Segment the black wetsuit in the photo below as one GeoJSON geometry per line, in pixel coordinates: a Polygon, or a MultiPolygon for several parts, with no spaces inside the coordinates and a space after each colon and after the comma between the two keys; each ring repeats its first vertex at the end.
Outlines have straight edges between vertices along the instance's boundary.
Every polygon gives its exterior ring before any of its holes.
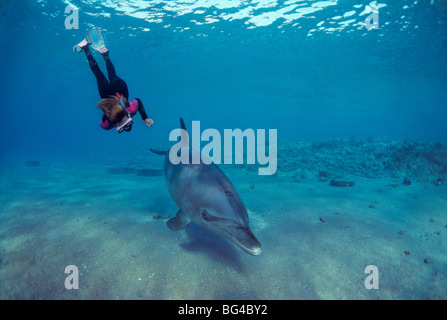
{"type": "MultiPolygon", "coordinates": [[[[128,101],[129,95],[128,87],[124,80],[123,80],[116,75],[115,69],[109,57],[109,53],[107,52],[102,55],[105,59],[109,80],[108,80],[100,69],[96,61],[90,51],[89,47],[85,46],[83,49],[86,53],[87,57],[90,67],[96,78],[99,92],[101,99],[107,98],[110,96],[116,96],[116,92],[125,97],[128,101]]],[[[138,111],[144,120],[148,118],[143,105],[140,99],[136,98],[138,102],[138,111]]],[[[105,114],[102,120],[106,119],[105,114]]]]}

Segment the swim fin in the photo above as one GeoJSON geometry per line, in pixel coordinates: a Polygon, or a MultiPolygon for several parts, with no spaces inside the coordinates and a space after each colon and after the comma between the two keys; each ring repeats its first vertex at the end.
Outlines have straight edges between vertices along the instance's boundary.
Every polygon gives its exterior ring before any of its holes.
{"type": "Polygon", "coordinates": [[[73,47],[74,52],[78,53],[83,51],[83,47],[89,44],[84,38],[82,41],[73,47]]]}
{"type": "Polygon", "coordinates": [[[101,33],[100,28],[99,30],[98,26],[87,32],[87,40],[95,50],[103,54],[104,53],[108,51],[108,50],[105,46],[104,40],[101,33]]]}

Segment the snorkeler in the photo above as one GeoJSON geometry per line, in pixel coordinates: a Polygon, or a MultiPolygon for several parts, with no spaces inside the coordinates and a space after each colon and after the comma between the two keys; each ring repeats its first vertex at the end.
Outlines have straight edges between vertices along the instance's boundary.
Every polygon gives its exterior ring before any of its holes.
{"type": "Polygon", "coordinates": [[[95,76],[97,81],[99,93],[102,100],[97,103],[97,107],[101,109],[104,114],[100,125],[103,129],[108,130],[115,128],[118,133],[127,132],[131,131],[133,122],[132,118],[138,111],[147,127],[151,127],[154,122],[152,119],[148,118],[141,100],[137,98],[129,102],[128,101],[129,94],[127,84],[120,78],[116,74],[115,69],[109,57],[109,51],[105,46],[100,30],[95,28],[86,34],[89,41],[84,40],[74,47],[74,52],[85,52],[91,69],[95,76]],[[109,81],[104,75],[100,69],[89,48],[91,46],[102,55],[105,60],[109,81]]]}

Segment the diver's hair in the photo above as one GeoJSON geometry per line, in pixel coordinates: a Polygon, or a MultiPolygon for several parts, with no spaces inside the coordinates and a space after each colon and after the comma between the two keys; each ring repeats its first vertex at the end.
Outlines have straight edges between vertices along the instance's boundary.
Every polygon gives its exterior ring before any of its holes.
{"type": "MultiPolygon", "coordinates": [[[[115,124],[122,120],[122,119],[127,113],[126,111],[120,103],[119,99],[115,96],[109,96],[109,98],[107,98],[103,99],[96,104],[97,107],[101,109],[104,113],[105,115],[112,124],[115,124]]],[[[125,106],[129,105],[128,104],[126,97],[122,97],[125,106]]]]}

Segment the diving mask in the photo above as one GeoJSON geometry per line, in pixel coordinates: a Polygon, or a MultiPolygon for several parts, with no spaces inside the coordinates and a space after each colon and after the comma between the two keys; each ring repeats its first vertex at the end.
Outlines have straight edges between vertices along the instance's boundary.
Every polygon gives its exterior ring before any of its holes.
{"type": "Polygon", "coordinates": [[[115,129],[116,129],[118,133],[122,133],[123,131],[127,131],[127,132],[131,131],[132,127],[133,121],[130,114],[127,110],[121,97],[119,93],[116,93],[117,97],[120,102],[120,105],[125,109],[127,113],[127,117],[122,119],[121,122],[120,122],[115,125],[115,129]]]}
{"type": "Polygon", "coordinates": [[[128,113],[126,118],[125,118],[120,122],[116,124],[115,129],[116,129],[118,133],[122,133],[124,131],[130,131],[132,128],[133,121],[129,113],[128,113]]]}

